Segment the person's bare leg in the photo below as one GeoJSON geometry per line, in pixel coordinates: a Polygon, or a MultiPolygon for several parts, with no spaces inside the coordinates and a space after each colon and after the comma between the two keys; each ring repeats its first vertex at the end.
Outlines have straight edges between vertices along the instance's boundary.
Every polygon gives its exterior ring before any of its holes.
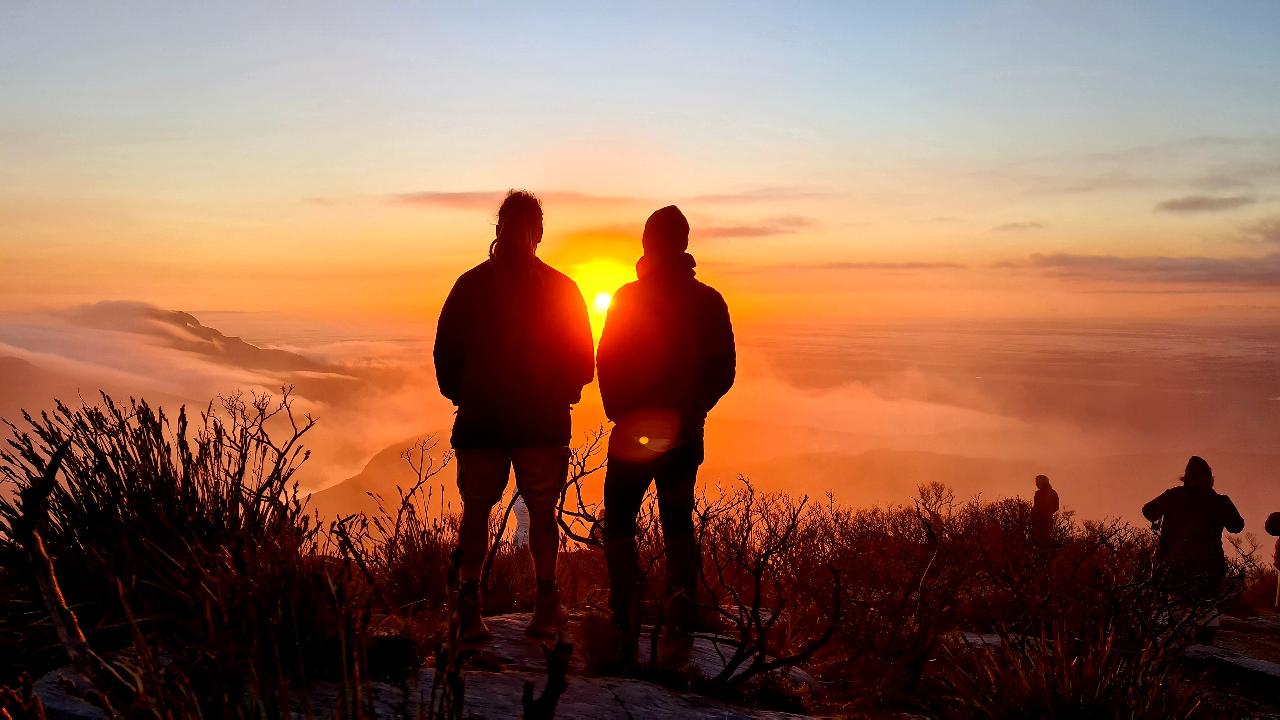
{"type": "Polygon", "coordinates": [[[542,502],[530,503],[526,501],[530,515],[529,546],[536,577],[543,579],[554,579],[556,574],[559,540],[558,528],[555,515],[555,505],[551,502],[542,502]]]}
{"type": "Polygon", "coordinates": [[[556,503],[567,474],[568,448],[527,448],[513,451],[513,462],[515,466],[518,487],[529,511],[529,546],[536,577],[537,600],[533,617],[527,630],[531,634],[544,637],[553,636],[563,622],[556,582],[556,569],[559,544],[559,534],[556,518],[556,503]]]}
{"type": "Polygon", "coordinates": [[[489,637],[489,632],[483,621],[479,585],[484,561],[488,548],[488,522],[492,507],[501,496],[509,474],[510,461],[504,451],[493,449],[460,449],[457,453],[459,491],[463,502],[463,512],[459,530],[459,587],[456,608],[460,618],[460,633],[464,642],[478,641],[489,637]]]}
{"type": "Polygon", "coordinates": [[[459,579],[464,582],[469,581],[476,581],[480,579],[484,559],[488,549],[488,525],[493,504],[486,505],[476,500],[464,502],[462,516],[459,529],[459,546],[462,550],[459,569],[459,579]]]}

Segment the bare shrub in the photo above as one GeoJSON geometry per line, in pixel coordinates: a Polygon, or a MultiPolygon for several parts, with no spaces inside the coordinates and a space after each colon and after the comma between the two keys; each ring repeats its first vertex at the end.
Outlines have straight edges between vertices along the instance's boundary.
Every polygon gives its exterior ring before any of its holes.
{"type": "MultiPolygon", "coordinates": [[[[367,680],[409,670],[434,653],[437,671],[429,716],[464,717],[464,668],[473,655],[459,644],[448,592],[458,517],[436,496],[437,480],[452,458],[431,439],[405,453],[416,479],[372,513],[343,517],[326,527],[308,513],[291,476],[306,456],[300,441],[315,421],[294,416],[287,390],[281,397],[228,397],[190,421],[183,410],[174,421],[142,401],[64,407],[16,425],[0,460],[0,481],[18,493],[0,502],[0,661],[11,679],[21,667],[43,670],[80,655],[87,673],[103,667],[104,703],[153,717],[275,717],[292,709],[307,713],[305,687],[326,678],[340,687],[338,715],[365,717],[367,680]],[[400,665],[374,662],[391,645],[402,649],[400,665]]],[[[1190,597],[1168,590],[1153,563],[1155,535],[1118,521],[1079,522],[1064,512],[1046,536],[1031,540],[1028,504],[1024,500],[958,501],[944,485],[927,484],[905,505],[860,509],[755,491],[745,479],[730,488],[703,489],[696,503],[695,532],[701,554],[702,636],[714,640],[727,667],[714,677],[682,680],[712,694],[846,715],[908,710],[946,717],[1082,716],[1183,717],[1211,711],[1196,703],[1202,680],[1177,660],[1207,617],[1221,607],[1250,606],[1274,584],[1249,538],[1237,542],[1228,583],[1213,597],[1190,597]],[[801,664],[822,680],[819,698],[785,697],[774,670],[801,664]],[[960,631],[985,631],[990,642],[976,644],[960,631]]],[[[583,650],[590,666],[610,645],[606,572],[598,529],[602,511],[583,486],[604,467],[604,430],[597,430],[575,449],[560,501],[562,601],[582,614],[583,650]]],[[[491,520],[495,541],[485,564],[487,612],[527,609],[532,581],[529,557],[511,538],[512,489],[491,520]]],[[[638,537],[652,650],[664,627],[665,559],[653,494],[639,514],[638,537]]],[[[529,698],[530,712],[547,714],[566,677],[552,672],[544,699],[529,698]]],[[[20,696],[0,695],[13,709],[20,696]]]]}
{"type": "Polygon", "coordinates": [[[703,499],[698,508],[696,530],[703,560],[701,576],[713,610],[730,630],[731,643],[714,642],[724,662],[723,670],[707,680],[707,687],[718,692],[732,691],[761,674],[804,663],[832,637],[841,619],[841,592],[839,571],[830,565],[818,577],[830,577],[830,588],[822,594],[815,593],[811,578],[802,575],[812,569],[808,553],[815,547],[820,529],[806,497],[796,500],[781,494],[758,494],[745,479],[737,489],[714,500],[703,499]]]}
{"type": "MultiPolygon", "coordinates": [[[[140,400],[122,404],[103,394],[100,405],[64,406],[37,418],[24,414],[25,428],[10,424],[13,436],[0,454],[0,474],[21,492],[33,488],[52,463],[61,471],[34,516],[25,502],[0,500],[0,564],[24,578],[23,523],[34,523],[68,602],[76,611],[90,643],[103,651],[125,650],[111,664],[127,685],[118,705],[148,707],[165,717],[194,712],[234,717],[285,712],[292,686],[308,677],[330,677],[345,683],[347,711],[359,714],[364,642],[371,604],[344,564],[318,553],[318,525],[307,513],[291,476],[306,456],[300,442],[315,420],[294,415],[287,388],[280,398],[232,396],[205,410],[193,428],[184,409],[173,426],[165,413],[140,400]]],[[[27,643],[48,645],[55,640],[39,630],[27,634],[27,643]]]]}

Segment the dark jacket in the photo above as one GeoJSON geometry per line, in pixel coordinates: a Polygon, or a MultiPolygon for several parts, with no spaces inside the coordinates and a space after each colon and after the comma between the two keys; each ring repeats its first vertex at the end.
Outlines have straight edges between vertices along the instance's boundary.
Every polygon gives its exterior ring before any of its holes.
{"type": "Polygon", "coordinates": [[[1228,496],[1220,494],[1208,487],[1184,485],[1169,489],[1142,507],[1143,515],[1151,522],[1161,522],[1160,543],[1160,557],[1170,563],[1208,570],[1224,565],[1225,559],[1222,547],[1222,530],[1237,533],[1243,530],[1245,522],[1228,496]]]}
{"type": "Polygon", "coordinates": [[[1032,529],[1043,532],[1052,526],[1053,516],[1059,511],[1059,496],[1054,488],[1042,488],[1035,491],[1031,515],[1032,529]]]}
{"type": "Polygon", "coordinates": [[[639,411],[672,411],[679,423],[672,440],[682,441],[701,439],[707,414],[734,383],[737,356],[727,304],[716,290],[694,278],[693,260],[687,253],[662,265],[647,267],[644,259],[639,267],[641,278],[617,291],[611,303],[597,354],[600,389],[606,414],[614,423],[624,424],[639,411]]]}
{"type": "Polygon", "coordinates": [[[570,405],[580,400],[582,388],[593,379],[593,342],[585,303],[574,281],[537,259],[528,271],[490,259],[461,275],[451,291],[440,314],[434,351],[437,380],[442,394],[459,407],[451,439],[454,448],[564,446],[570,441],[570,405]]]}

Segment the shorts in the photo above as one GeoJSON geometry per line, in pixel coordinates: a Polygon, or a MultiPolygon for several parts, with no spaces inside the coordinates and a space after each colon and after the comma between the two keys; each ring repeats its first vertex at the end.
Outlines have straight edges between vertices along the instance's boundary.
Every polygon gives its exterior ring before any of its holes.
{"type": "Polygon", "coordinates": [[[517,490],[529,508],[556,504],[567,479],[569,450],[567,446],[498,448],[460,448],[456,450],[458,488],[464,505],[475,504],[482,507],[491,507],[501,498],[514,466],[517,490]]]}

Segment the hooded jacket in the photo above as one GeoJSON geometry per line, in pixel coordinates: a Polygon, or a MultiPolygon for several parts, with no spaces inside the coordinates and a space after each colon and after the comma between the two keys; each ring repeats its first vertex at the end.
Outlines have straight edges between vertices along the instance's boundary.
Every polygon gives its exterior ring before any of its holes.
{"type": "Polygon", "coordinates": [[[693,257],[684,253],[665,258],[643,257],[638,266],[639,279],[618,290],[611,303],[597,354],[600,389],[607,417],[623,427],[637,411],[671,411],[680,422],[671,439],[678,441],[701,440],[706,416],[733,384],[736,368],[736,353],[732,327],[726,303],[718,292],[695,278],[693,257]]]}
{"type": "Polygon", "coordinates": [[[454,448],[567,446],[570,439],[570,405],[580,400],[582,388],[593,379],[593,344],[586,306],[577,285],[568,277],[537,259],[526,269],[501,260],[490,259],[463,274],[451,289],[440,315],[434,349],[435,370],[441,393],[458,407],[451,440],[454,448]]]}
{"type": "Polygon", "coordinates": [[[1047,525],[1052,523],[1053,516],[1059,511],[1060,502],[1058,494],[1052,487],[1046,487],[1035,490],[1031,515],[1032,522],[1047,525]]]}

